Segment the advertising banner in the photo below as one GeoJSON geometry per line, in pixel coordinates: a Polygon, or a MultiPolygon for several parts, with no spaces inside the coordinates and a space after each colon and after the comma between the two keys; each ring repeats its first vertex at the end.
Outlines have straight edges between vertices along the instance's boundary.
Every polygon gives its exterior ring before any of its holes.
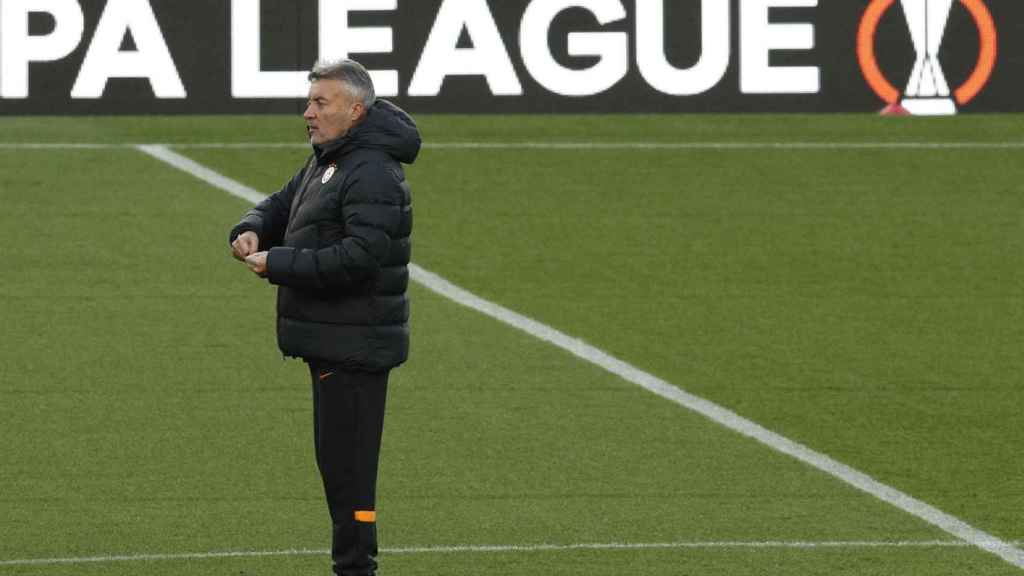
{"type": "Polygon", "coordinates": [[[871,112],[896,103],[917,114],[1023,111],[1024,3],[1020,0],[207,0],[0,0],[0,114],[148,114],[295,113],[301,109],[308,87],[306,75],[315,60],[353,57],[371,69],[378,93],[413,112],[496,113],[871,112]]]}

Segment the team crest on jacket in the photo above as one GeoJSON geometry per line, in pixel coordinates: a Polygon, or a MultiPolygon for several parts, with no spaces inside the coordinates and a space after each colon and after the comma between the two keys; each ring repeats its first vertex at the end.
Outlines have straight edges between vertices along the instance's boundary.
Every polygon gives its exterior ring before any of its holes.
{"type": "Polygon", "coordinates": [[[336,165],[331,163],[326,170],[321,180],[321,184],[325,184],[332,178],[336,171],[336,165]]]}

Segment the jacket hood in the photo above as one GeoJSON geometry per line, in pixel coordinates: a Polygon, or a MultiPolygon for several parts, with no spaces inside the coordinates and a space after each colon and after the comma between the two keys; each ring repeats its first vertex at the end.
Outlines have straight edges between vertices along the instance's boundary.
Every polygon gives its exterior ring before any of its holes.
{"type": "Polygon", "coordinates": [[[414,120],[403,110],[387,100],[377,99],[363,120],[346,135],[336,140],[320,145],[314,145],[314,152],[319,162],[323,162],[327,158],[346,154],[356,149],[374,149],[384,151],[400,162],[411,165],[418,155],[421,145],[421,138],[414,120]]]}

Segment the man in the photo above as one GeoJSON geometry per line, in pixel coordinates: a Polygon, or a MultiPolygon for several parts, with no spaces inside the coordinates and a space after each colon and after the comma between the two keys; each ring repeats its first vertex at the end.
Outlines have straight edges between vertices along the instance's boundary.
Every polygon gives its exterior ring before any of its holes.
{"type": "Polygon", "coordinates": [[[389,371],[407,359],[409,306],[406,294],[412,220],[411,197],[401,164],[414,162],[422,142],[414,122],[405,112],[387,101],[377,100],[369,73],[353,60],[317,64],[309,75],[311,84],[305,117],[313,155],[286,186],[249,211],[229,236],[234,257],[245,261],[252,272],[278,286],[277,333],[279,347],[285,355],[304,359],[309,365],[313,388],[315,452],[333,525],[332,558],[336,575],[374,575],[377,565],[375,489],[389,371]]]}

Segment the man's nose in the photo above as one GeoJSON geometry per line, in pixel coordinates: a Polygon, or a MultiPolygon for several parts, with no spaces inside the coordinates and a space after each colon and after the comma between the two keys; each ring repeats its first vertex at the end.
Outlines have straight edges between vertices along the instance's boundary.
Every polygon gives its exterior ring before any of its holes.
{"type": "Polygon", "coordinates": [[[312,120],[315,118],[315,114],[313,112],[313,107],[311,103],[310,105],[308,105],[303,115],[303,117],[307,120],[312,120]]]}

